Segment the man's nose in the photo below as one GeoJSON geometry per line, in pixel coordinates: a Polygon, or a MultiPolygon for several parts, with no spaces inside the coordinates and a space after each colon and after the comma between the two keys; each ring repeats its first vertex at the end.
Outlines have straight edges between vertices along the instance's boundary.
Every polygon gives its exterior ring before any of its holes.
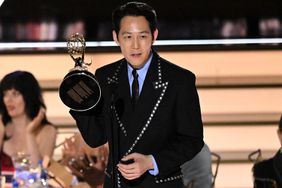
{"type": "Polygon", "coordinates": [[[139,45],[139,41],[138,37],[136,37],[133,39],[133,43],[132,46],[134,49],[138,49],[140,44],[139,45]]]}

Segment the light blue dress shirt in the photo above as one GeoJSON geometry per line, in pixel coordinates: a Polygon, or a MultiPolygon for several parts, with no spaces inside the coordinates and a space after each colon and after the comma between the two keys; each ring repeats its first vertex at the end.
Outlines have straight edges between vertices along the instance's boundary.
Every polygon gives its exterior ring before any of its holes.
{"type": "MultiPolygon", "coordinates": [[[[138,78],[139,88],[139,96],[140,96],[142,89],[145,79],[148,69],[151,63],[152,57],[153,56],[151,53],[150,57],[143,67],[141,69],[137,69],[138,78]]],[[[134,78],[132,74],[133,69],[130,65],[129,63],[127,64],[128,68],[128,78],[130,86],[130,94],[132,97],[132,86],[131,88],[133,81],[134,78]]]]}
{"type": "MultiPolygon", "coordinates": [[[[152,60],[153,54],[151,53],[150,57],[143,67],[141,69],[137,69],[138,76],[139,90],[139,96],[140,96],[142,89],[146,76],[147,73],[152,60]]],[[[127,64],[128,68],[128,78],[130,86],[130,94],[132,97],[132,83],[134,78],[133,77],[132,73],[133,69],[130,65],[129,63],[127,64]]],[[[152,155],[150,155],[153,161],[154,167],[154,169],[149,170],[149,173],[153,175],[157,175],[159,172],[156,161],[152,155]]]]}

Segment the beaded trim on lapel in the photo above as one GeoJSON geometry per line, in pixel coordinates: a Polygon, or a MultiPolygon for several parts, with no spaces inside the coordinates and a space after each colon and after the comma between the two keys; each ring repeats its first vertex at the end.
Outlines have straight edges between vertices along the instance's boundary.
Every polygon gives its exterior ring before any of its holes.
{"type": "Polygon", "coordinates": [[[108,77],[107,79],[107,83],[109,84],[113,84],[112,83],[118,84],[118,74],[120,71],[122,65],[124,61],[121,61],[114,73],[115,74],[111,77],[108,77]]]}
{"type": "Polygon", "coordinates": [[[154,116],[157,109],[158,109],[159,105],[162,100],[167,88],[168,82],[162,83],[162,79],[161,68],[160,59],[158,59],[158,81],[154,83],[154,88],[157,89],[162,88],[162,90],[161,94],[158,99],[146,123],[139,134],[136,138],[131,146],[128,150],[124,155],[125,156],[131,153],[134,148],[139,141],[142,137],[149,126],[154,116]]]}
{"type": "MultiPolygon", "coordinates": [[[[114,72],[114,76],[113,74],[112,77],[107,77],[107,83],[108,85],[112,84],[116,84],[120,83],[118,81],[118,75],[122,66],[122,65],[125,61],[124,60],[120,62],[118,66],[114,72]]],[[[113,106],[113,109],[118,123],[121,129],[125,135],[126,136],[127,134],[125,129],[119,118],[117,113],[116,110],[115,106],[113,106]]],[[[107,177],[111,178],[113,172],[108,172],[107,166],[104,171],[104,172],[107,177]]],[[[120,183],[118,180],[118,187],[120,187],[120,183]]],[[[117,174],[118,176],[119,178],[119,173],[117,174]]]]}
{"type": "Polygon", "coordinates": [[[127,132],[125,128],[120,120],[120,119],[116,110],[115,106],[113,104],[113,108],[115,116],[119,126],[121,129],[124,135],[127,136],[127,132]]]}
{"type": "Polygon", "coordinates": [[[169,178],[160,179],[155,177],[155,181],[157,184],[162,183],[168,182],[171,181],[178,179],[183,178],[183,176],[181,173],[180,175],[168,177],[169,178]]]}
{"type": "MultiPolygon", "coordinates": [[[[122,66],[123,63],[125,63],[125,60],[121,61],[120,63],[114,72],[114,75],[111,77],[107,77],[107,83],[110,84],[116,84],[120,83],[118,81],[118,75],[122,66]]],[[[121,129],[124,135],[127,136],[127,133],[125,128],[120,120],[120,119],[116,110],[115,106],[113,106],[114,113],[119,126],[121,129]]]]}
{"type": "MultiPolygon", "coordinates": [[[[158,89],[162,88],[162,91],[149,117],[141,131],[134,141],[130,148],[128,150],[124,155],[125,156],[131,153],[134,148],[136,145],[141,139],[145,132],[149,126],[159,106],[160,102],[161,102],[166,91],[167,90],[168,82],[164,82],[162,81],[161,62],[159,58],[158,59],[158,81],[154,82],[153,81],[154,89],[158,89]]],[[[122,61],[117,68],[113,76],[107,78],[108,84],[112,84],[113,83],[118,84],[118,76],[117,76],[120,70],[122,63],[126,61],[122,61]]],[[[114,106],[113,109],[115,113],[116,119],[124,135],[127,136],[127,133],[125,128],[120,120],[115,108],[114,106]]],[[[163,180],[161,180],[155,179],[156,183],[159,183],[174,180],[179,178],[182,176],[178,176],[176,177],[171,177],[167,179],[163,180]]],[[[117,184],[119,188],[121,187],[120,176],[119,172],[118,174],[117,172],[117,184]]],[[[111,175],[107,173],[108,177],[109,176],[111,175]]]]}

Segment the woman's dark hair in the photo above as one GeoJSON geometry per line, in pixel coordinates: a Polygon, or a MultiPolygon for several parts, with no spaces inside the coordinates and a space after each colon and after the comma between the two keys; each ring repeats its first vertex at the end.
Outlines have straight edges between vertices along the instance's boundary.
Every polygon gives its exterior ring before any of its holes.
{"type": "MultiPolygon", "coordinates": [[[[6,75],[2,80],[0,84],[0,113],[2,114],[2,118],[4,125],[11,121],[11,117],[10,117],[4,104],[3,97],[4,96],[3,92],[7,90],[14,89],[21,93],[22,96],[25,103],[25,111],[27,115],[30,119],[32,119],[37,116],[38,113],[40,109],[40,107],[46,108],[46,106],[43,100],[41,89],[38,82],[34,76],[30,73],[25,71],[16,71],[6,75]]],[[[42,123],[43,124],[49,123],[46,117],[43,118],[42,123]]]]}
{"type": "Polygon", "coordinates": [[[150,6],[145,3],[139,2],[129,2],[125,4],[118,7],[113,11],[112,16],[112,20],[113,28],[117,34],[117,36],[120,30],[120,23],[122,18],[126,16],[144,16],[149,23],[150,29],[153,37],[153,34],[157,27],[157,16],[155,10],[150,6]]]}

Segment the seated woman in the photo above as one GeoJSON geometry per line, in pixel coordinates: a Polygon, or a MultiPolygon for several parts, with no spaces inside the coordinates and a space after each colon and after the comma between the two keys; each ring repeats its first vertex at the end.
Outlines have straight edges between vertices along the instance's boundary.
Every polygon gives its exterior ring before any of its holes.
{"type": "Polygon", "coordinates": [[[281,146],[278,150],[276,154],[271,158],[254,164],[253,169],[254,183],[254,187],[257,188],[282,188],[282,115],[280,118],[279,126],[277,132],[278,137],[281,144],[281,146]]]}
{"type": "Polygon", "coordinates": [[[62,163],[70,168],[73,174],[77,176],[79,180],[86,182],[92,188],[102,188],[104,180],[105,174],[104,172],[107,165],[109,150],[108,145],[106,144],[96,148],[92,148],[87,145],[84,141],[80,133],[75,133],[72,137],[65,140],[63,146],[62,155],[63,153],[62,159],[62,163]]]}
{"type": "Polygon", "coordinates": [[[6,75],[2,80],[0,84],[0,141],[1,153],[0,158],[2,171],[5,170],[12,170],[13,168],[11,157],[19,152],[25,153],[30,156],[31,167],[37,166],[38,161],[43,159],[44,156],[52,157],[55,144],[57,131],[56,131],[55,127],[50,124],[45,115],[45,111],[46,107],[44,103],[39,83],[31,73],[23,71],[16,71],[6,75]]]}

